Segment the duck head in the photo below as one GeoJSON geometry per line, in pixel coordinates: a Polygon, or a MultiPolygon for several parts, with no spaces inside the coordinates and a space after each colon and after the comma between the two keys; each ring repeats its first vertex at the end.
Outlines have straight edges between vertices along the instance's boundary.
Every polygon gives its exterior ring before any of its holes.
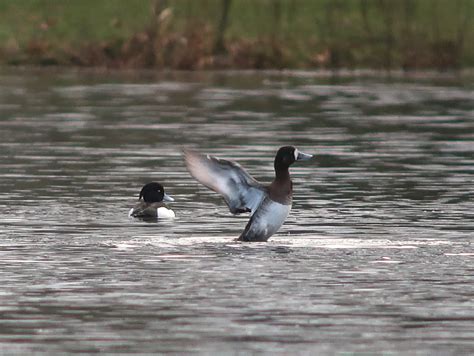
{"type": "Polygon", "coordinates": [[[140,192],[139,199],[143,199],[146,203],[152,203],[164,201],[174,201],[174,199],[170,196],[165,193],[164,188],[160,183],[152,182],[147,184],[142,188],[140,192]]]}
{"type": "Polygon", "coordinates": [[[300,151],[296,148],[292,146],[282,146],[278,151],[275,157],[274,165],[276,172],[280,171],[287,170],[290,165],[297,161],[308,160],[313,157],[313,155],[307,154],[300,151]]]}

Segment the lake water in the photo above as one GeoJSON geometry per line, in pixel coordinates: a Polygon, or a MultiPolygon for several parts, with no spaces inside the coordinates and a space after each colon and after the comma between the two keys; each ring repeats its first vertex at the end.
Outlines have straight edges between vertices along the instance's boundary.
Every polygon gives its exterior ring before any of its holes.
{"type": "Polygon", "coordinates": [[[474,80],[429,76],[385,79],[375,76],[333,78],[312,73],[242,72],[217,73],[89,72],[74,71],[4,70],[0,73],[0,353],[89,353],[308,354],[349,355],[356,354],[453,355],[474,354],[474,80]],[[231,215],[222,199],[193,180],[184,167],[181,151],[184,146],[238,161],[262,183],[273,180],[273,157],[278,147],[290,144],[316,156],[312,161],[297,163],[291,169],[294,185],[294,206],[284,226],[266,243],[235,243],[248,218],[231,215]],[[170,204],[178,216],[174,221],[142,222],[126,217],[144,182],[159,181],[177,201],[170,204]]]}

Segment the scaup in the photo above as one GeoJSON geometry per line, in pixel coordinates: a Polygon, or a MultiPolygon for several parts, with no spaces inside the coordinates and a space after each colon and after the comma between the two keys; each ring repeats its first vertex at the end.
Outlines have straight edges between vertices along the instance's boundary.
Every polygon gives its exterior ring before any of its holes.
{"type": "Polygon", "coordinates": [[[175,200],[172,197],[165,193],[164,188],[160,183],[152,182],[143,186],[139,195],[139,200],[135,206],[129,210],[129,217],[133,217],[145,219],[168,218],[175,218],[175,213],[165,205],[164,201],[171,202],[175,200]]]}
{"type": "Polygon", "coordinates": [[[291,146],[284,146],[279,149],[274,159],[275,178],[270,185],[264,186],[252,177],[237,163],[207,155],[202,155],[192,150],[185,149],[184,154],[186,165],[192,176],[207,187],[223,196],[232,214],[238,214],[246,212],[250,212],[250,219],[238,240],[243,241],[267,241],[282,225],[289,213],[292,202],[292,183],[289,173],[289,166],[296,161],[311,159],[312,155],[304,153],[291,146]]]}

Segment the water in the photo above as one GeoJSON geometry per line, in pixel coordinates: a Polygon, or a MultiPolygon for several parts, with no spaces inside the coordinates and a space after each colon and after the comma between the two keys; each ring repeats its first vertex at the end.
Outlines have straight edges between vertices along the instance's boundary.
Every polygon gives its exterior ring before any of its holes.
{"type": "Polygon", "coordinates": [[[348,78],[337,80],[305,73],[111,73],[25,70],[0,72],[0,254],[0,353],[196,353],[241,354],[265,352],[271,354],[398,354],[425,355],[472,354],[474,350],[473,176],[474,170],[474,88],[472,81],[432,77],[412,79],[348,78]],[[271,182],[273,155],[279,146],[289,144],[316,155],[312,161],[294,165],[291,170],[295,188],[293,210],[281,230],[266,243],[235,243],[246,222],[246,216],[232,217],[221,199],[195,182],[184,169],[181,150],[185,146],[238,161],[260,181],[271,182]],[[171,204],[177,215],[176,221],[152,223],[130,220],[126,216],[144,182],[159,180],[177,201],[171,204]]]}

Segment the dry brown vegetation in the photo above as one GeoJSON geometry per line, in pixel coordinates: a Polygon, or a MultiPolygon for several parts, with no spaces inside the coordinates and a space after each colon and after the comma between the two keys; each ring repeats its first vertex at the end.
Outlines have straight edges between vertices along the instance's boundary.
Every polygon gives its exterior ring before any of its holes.
{"type": "MultiPolygon", "coordinates": [[[[188,70],[218,68],[378,68],[391,69],[436,68],[442,70],[474,65],[474,53],[466,43],[473,39],[472,0],[455,0],[451,2],[440,0],[372,0],[319,0],[314,2],[293,0],[269,0],[255,3],[242,0],[207,0],[198,3],[207,5],[200,8],[192,1],[153,0],[146,2],[148,17],[141,30],[118,36],[104,36],[100,39],[81,38],[77,40],[58,39],[47,34],[62,26],[58,18],[38,16],[38,35],[31,35],[22,41],[10,37],[0,48],[0,57],[4,63],[13,64],[94,66],[117,68],[167,68],[188,70]],[[251,14],[252,6],[262,14],[261,24],[257,15],[248,25],[239,17],[244,10],[251,14]],[[213,12],[213,17],[202,15],[213,12]]],[[[108,20],[109,27],[119,28],[127,18],[108,20]]]]}

